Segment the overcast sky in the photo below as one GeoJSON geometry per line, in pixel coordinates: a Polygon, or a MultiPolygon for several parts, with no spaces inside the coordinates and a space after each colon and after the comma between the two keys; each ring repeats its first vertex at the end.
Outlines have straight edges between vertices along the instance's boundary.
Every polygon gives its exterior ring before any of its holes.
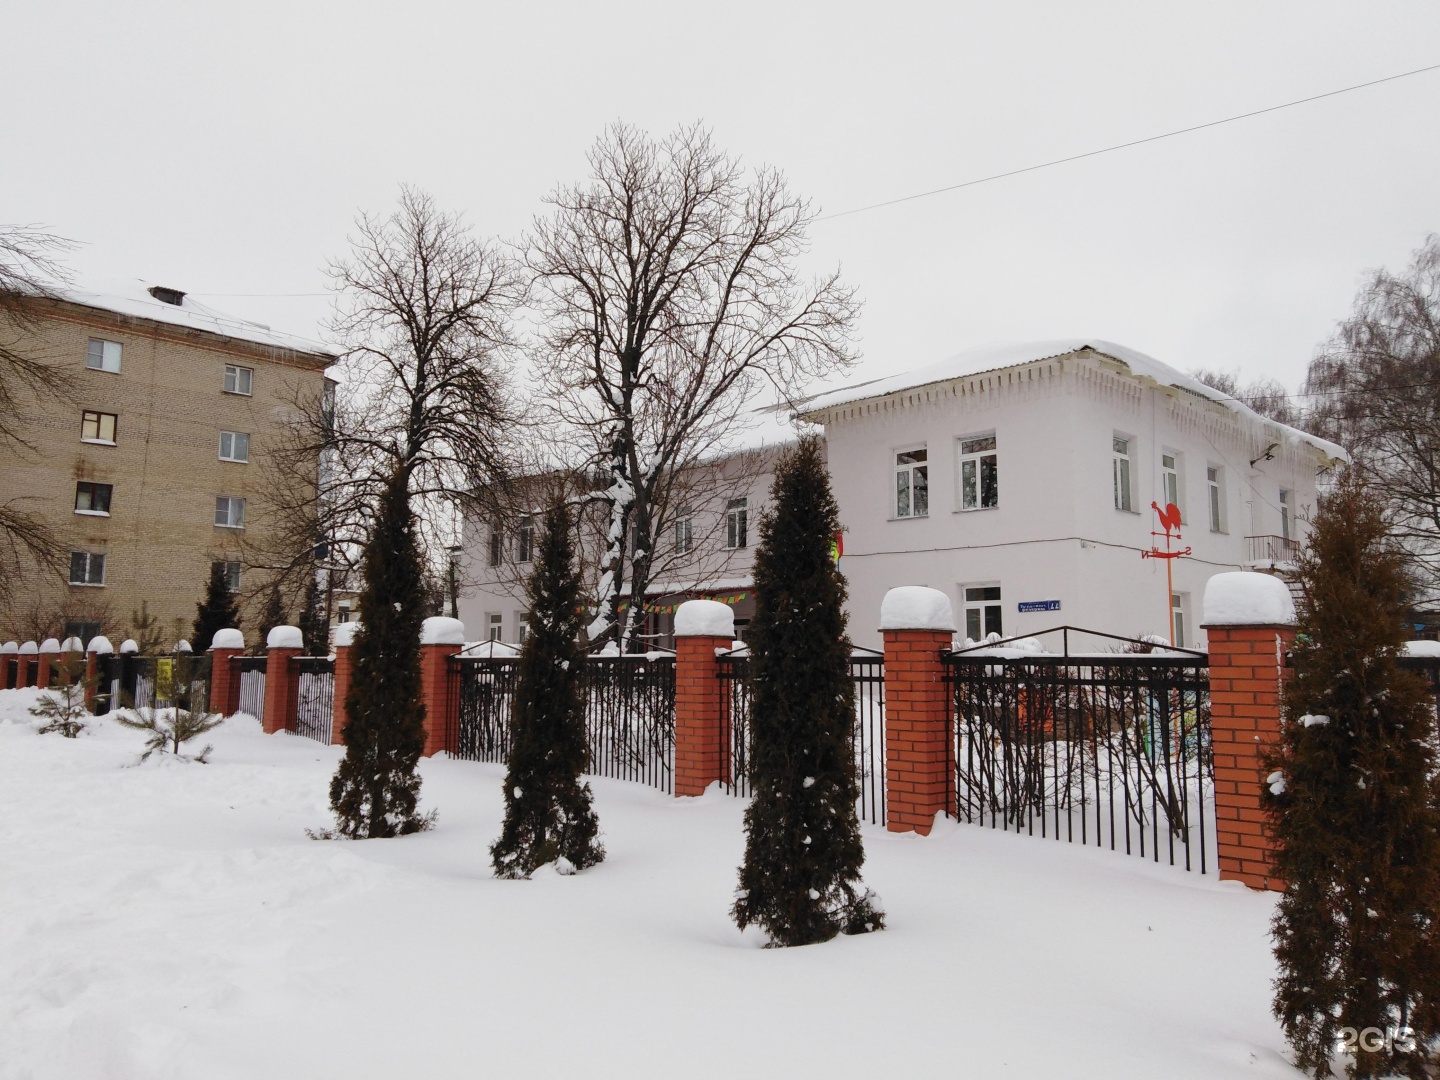
{"type": "MultiPolygon", "coordinates": [[[[520,237],[552,186],[584,176],[584,152],[607,122],[620,118],[658,135],[695,118],[712,125],[719,143],[752,163],[773,163],[828,213],[1107,146],[1440,62],[1440,3],[945,3],[923,4],[649,3],[65,3],[1,5],[0,222],[41,223],[84,244],[69,259],[81,280],[140,277],[186,290],[208,303],[298,333],[316,335],[329,303],[324,293],[324,262],[343,251],[356,209],[388,210],[402,181],[424,187],[486,234],[520,237]]],[[[1427,233],[1440,228],[1440,71],[1162,142],[814,225],[815,268],[839,264],[866,302],[860,326],[863,376],[906,370],[980,343],[1080,335],[1116,340],[1186,370],[1201,364],[1279,378],[1294,390],[1316,345],[1345,314],[1367,269],[1402,266],[1427,233]]]]}

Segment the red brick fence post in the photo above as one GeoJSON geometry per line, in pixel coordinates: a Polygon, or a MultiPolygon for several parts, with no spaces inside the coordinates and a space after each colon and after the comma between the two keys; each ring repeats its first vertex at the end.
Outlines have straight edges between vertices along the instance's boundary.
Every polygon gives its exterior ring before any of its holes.
{"type": "Polygon", "coordinates": [[[882,603],[881,617],[885,662],[886,770],[887,827],[890,831],[929,834],[936,814],[949,810],[951,756],[947,744],[950,702],[944,679],[943,654],[951,648],[955,624],[949,597],[937,590],[916,586],[905,586],[889,590],[882,603]]]}
{"type": "Polygon", "coordinates": [[[45,640],[38,647],[38,663],[35,686],[42,688],[49,688],[52,676],[52,669],[60,652],[60,642],[52,637],[45,640]]]}
{"type": "Polygon", "coordinates": [[[232,715],[239,710],[240,678],[232,663],[233,658],[244,653],[244,640],[242,632],[235,628],[225,628],[216,632],[210,645],[211,663],[210,696],[209,709],[224,716],[232,715]]]}
{"type": "Polygon", "coordinates": [[[422,702],[425,710],[425,741],[424,756],[431,756],[442,751],[454,752],[457,748],[459,700],[458,674],[450,663],[450,658],[461,653],[465,643],[465,629],[460,620],[447,617],[430,617],[422,624],[420,654],[422,702]]]}
{"type": "MultiPolygon", "coordinates": [[[[86,660],[85,675],[85,691],[84,696],[86,708],[93,714],[99,690],[98,684],[99,676],[99,657],[113,654],[114,650],[110,640],[103,636],[95,636],[89,643],[85,651],[86,660]]],[[[109,707],[112,712],[118,703],[111,701],[109,707]]],[[[108,700],[110,695],[108,686],[104,695],[108,700]]]]}
{"type": "Polygon", "coordinates": [[[733,609],[713,600],[693,600],[682,603],[675,613],[676,661],[676,694],[674,796],[701,796],[711,783],[725,779],[728,754],[724,753],[724,688],[719,677],[718,652],[731,648],[734,634],[733,609]]]}
{"type": "Polygon", "coordinates": [[[33,640],[28,640],[19,646],[17,656],[18,661],[16,687],[25,688],[36,685],[35,678],[38,665],[38,644],[33,640]]]}
{"type": "MultiPolygon", "coordinates": [[[[11,662],[15,660],[20,645],[13,640],[0,644],[0,690],[11,689],[11,662]]],[[[18,686],[18,673],[15,681],[18,686]]]]}
{"type": "Polygon", "coordinates": [[[1294,606],[1288,587],[1279,578],[1259,573],[1233,572],[1212,576],[1205,591],[1202,625],[1208,632],[1211,729],[1214,760],[1216,829],[1220,880],[1239,880],[1252,888],[1283,891],[1285,883],[1274,875],[1271,856],[1274,848],[1262,799],[1267,772],[1260,763],[1261,755],[1277,743],[1281,726],[1280,691],[1285,675],[1285,656],[1295,639],[1294,606]]]}
{"type": "Polygon", "coordinates": [[[268,734],[284,730],[294,730],[297,717],[299,670],[290,660],[303,653],[303,633],[295,626],[281,625],[272,629],[267,638],[267,658],[263,731],[268,734]]]}
{"type": "Polygon", "coordinates": [[[332,745],[344,745],[344,729],[348,720],[346,701],[351,680],[351,651],[354,635],[360,625],[357,621],[338,625],[334,631],[334,668],[332,738],[332,745]]]}

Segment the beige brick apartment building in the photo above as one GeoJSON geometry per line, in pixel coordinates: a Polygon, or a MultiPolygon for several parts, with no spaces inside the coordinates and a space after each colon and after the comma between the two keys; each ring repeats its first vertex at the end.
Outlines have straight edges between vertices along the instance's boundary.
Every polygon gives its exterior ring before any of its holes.
{"type": "Polygon", "coordinates": [[[190,626],[212,562],[224,562],[233,586],[248,600],[249,626],[255,624],[259,599],[252,594],[276,556],[276,516],[269,501],[272,455],[296,401],[326,393],[325,369],[337,358],[318,344],[222,315],[172,289],[140,285],[106,294],[67,290],[57,298],[27,301],[34,319],[21,346],[74,374],[73,399],[37,401],[22,430],[34,450],[0,448],[0,503],[12,502],[49,523],[68,550],[68,563],[59,579],[34,569],[17,581],[0,582],[0,641],[37,633],[48,619],[55,633],[130,632],[133,613],[144,601],[166,631],[190,626]]]}

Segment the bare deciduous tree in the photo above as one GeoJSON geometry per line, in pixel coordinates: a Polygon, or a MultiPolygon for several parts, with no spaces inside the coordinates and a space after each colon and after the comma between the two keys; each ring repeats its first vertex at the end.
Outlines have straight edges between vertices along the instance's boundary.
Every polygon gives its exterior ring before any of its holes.
{"type": "Polygon", "coordinates": [[[1303,391],[1310,399],[1311,429],[1349,448],[1373,490],[1388,502],[1392,527],[1412,553],[1431,593],[1440,590],[1440,236],[1431,234],[1401,274],[1378,269],[1357,295],[1354,310],[1312,359],[1303,391]]]}
{"type": "Polygon", "coordinates": [[[331,265],[330,274],[338,295],[330,330],[344,350],[340,381],[333,394],[298,400],[292,435],[277,457],[281,463],[273,486],[276,516],[291,522],[286,547],[313,573],[303,554],[323,542],[329,559],[349,569],[369,533],[379,493],[397,468],[405,471],[433,562],[439,556],[442,505],[503,474],[505,428],[511,418],[505,390],[505,355],[511,344],[509,317],[525,291],[515,262],[502,248],[474,237],[460,217],[440,210],[429,195],[406,186],[395,211],[384,218],[361,213],[348,257],[331,265]]]}
{"type": "Polygon", "coordinates": [[[605,472],[608,521],[592,638],[611,637],[627,648],[636,646],[664,515],[681,501],[672,489],[694,466],[726,445],[748,400],[760,390],[793,395],[801,384],[848,366],[854,359],[849,336],[859,305],[836,271],[807,282],[797,269],[813,214],[809,203],[791,193],[779,171],[763,167],[747,175],[737,160],[713,145],[709,132],[697,125],[680,129],[658,143],[632,127],[616,124],[590,150],[591,176],[581,184],[560,187],[548,198],[554,212],[536,222],[526,258],[540,293],[543,345],[537,358],[550,416],[562,429],[581,433],[590,469],[605,472]],[[636,599],[622,622],[620,610],[626,593],[636,599]]]}
{"type": "MultiPolygon", "coordinates": [[[[0,225],[0,449],[16,454],[35,453],[35,447],[25,438],[21,419],[32,415],[34,399],[70,396],[74,378],[45,355],[37,343],[37,324],[32,306],[35,299],[53,297],[55,287],[69,278],[55,256],[72,246],[70,242],[32,226],[0,225]]],[[[23,565],[36,564],[53,573],[63,566],[64,549],[42,517],[26,510],[18,498],[0,504],[0,578],[14,583],[23,565]]]]}
{"type": "Polygon", "coordinates": [[[1304,419],[1302,412],[1284,386],[1275,379],[1263,377],[1242,385],[1237,373],[1201,368],[1190,372],[1192,377],[1224,395],[1245,405],[1266,418],[1294,427],[1302,426],[1304,419]]]}

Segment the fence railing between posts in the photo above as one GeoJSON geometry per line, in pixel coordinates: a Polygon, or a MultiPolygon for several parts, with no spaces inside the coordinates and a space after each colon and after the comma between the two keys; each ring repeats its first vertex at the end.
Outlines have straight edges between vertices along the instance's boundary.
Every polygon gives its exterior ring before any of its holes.
{"type": "Polygon", "coordinates": [[[96,665],[97,684],[92,707],[97,715],[113,708],[162,709],[178,705],[185,709],[202,698],[208,702],[212,660],[211,655],[181,653],[168,656],[143,656],[132,652],[99,656],[96,665]]]}
{"type": "MultiPolygon", "coordinates": [[[[640,782],[667,792],[673,791],[675,723],[675,657],[669,654],[652,653],[632,656],[586,656],[581,668],[590,763],[589,773],[640,782]]],[[[459,680],[458,728],[450,742],[458,758],[503,763],[508,759],[518,663],[515,657],[472,657],[461,654],[449,661],[459,680]]]]}
{"type": "Polygon", "coordinates": [[[299,672],[296,705],[296,734],[327,744],[331,743],[334,713],[334,699],[335,687],[334,660],[329,657],[295,657],[290,662],[299,672]]]}
{"type": "MultiPolygon", "coordinates": [[[[1071,635],[1091,632],[1058,627],[1062,648],[1057,655],[990,644],[953,652],[944,657],[952,704],[948,747],[952,756],[950,804],[961,820],[1081,844],[1091,844],[1207,872],[1215,866],[1214,777],[1209,718],[1207,656],[1189,650],[1071,652],[1071,635]]],[[[1091,633],[1114,646],[1126,640],[1091,633]]],[[[1120,648],[1153,647],[1137,641],[1120,648]]]]}
{"type": "Polygon", "coordinates": [[[267,656],[233,656],[230,661],[239,685],[238,711],[257,718],[263,718],[265,709],[267,656]]]}
{"type": "MultiPolygon", "coordinates": [[[[857,811],[861,819],[878,824],[886,819],[885,706],[885,677],[883,653],[853,646],[850,659],[850,673],[855,692],[854,741],[858,798],[857,811]]],[[[720,732],[723,781],[726,792],[739,797],[750,796],[749,771],[751,688],[750,679],[750,657],[745,650],[735,650],[718,656],[719,677],[722,682],[722,720],[720,732]]]]}

